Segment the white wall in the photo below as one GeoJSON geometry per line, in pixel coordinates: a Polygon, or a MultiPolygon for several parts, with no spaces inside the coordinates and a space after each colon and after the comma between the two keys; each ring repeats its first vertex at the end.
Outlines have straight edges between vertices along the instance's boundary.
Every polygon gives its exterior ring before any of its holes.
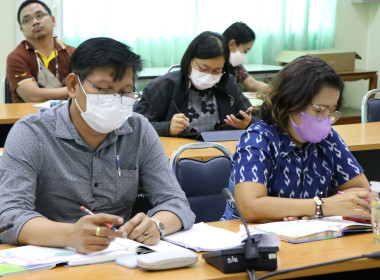
{"type": "MultiPolygon", "coordinates": [[[[338,0],[337,5],[335,44],[335,48],[347,50],[355,51],[363,58],[360,60],[356,60],[356,68],[361,69],[376,70],[380,75],[380,51],[378,51],[380,47],[379,29],[380,23],[380,2],[363,4],[351,3],[351,0],[338,0]]],[[[345,82],[344,100],[343,105],[359,109],[363,96],[368,90],[368,80],[349,82],[345,82]]]]}
{"type": "MultiPolygon", "coordinates": [[[[335,39],[335,47],[339,49],[351,50],[355,51],[362,56],[362,60],[356,60],[356,68],[376,70],[380,73],[380,35],[379,31],[380,21],[380,3],[355,4],[348,0],[337,0],[336,32],[335,39]]],[[[0,0],[0,9],[2,12],[1,22],[0,41],[0,77],[2,78],[5,73],[6,65],[6,57],[16,46],[22,38],[22,34],[18,31],[19,27],[17,22],[16,15],[19,4],[22,0],[0,0]]],[[[361,100],[368,88],[368,81],[359,81],[355,82],[346,82],[346,88],[344,94],[344,105],[349,107],[360,108],[361,100]]],[[[60,4],[62,0],[47,0],[45,1],[51,8],[53,13],[56,17],[57,22],[55,32],[60,38],[61,14],[62,10],[60,4]]],[[[0,104],[3,102],[3,89],[1,84],[0,104]]]]}
{"type": "MultiPolygon", "coordinates": [[[[8,54],[15,48],[16,44],[16,25],[18,29],[18,25],[16,23],[16,17],[15,2],[12,0],[0,0],[0,11],[2,11],[0,19],[1,23],[0,39],[0,72],[1,82],[6,70],[6,59],[8,54]]],[[[1,84],[0,88],[1,92],[0,97],[0,103],[3,103],[3,85],[1,84]]]]}

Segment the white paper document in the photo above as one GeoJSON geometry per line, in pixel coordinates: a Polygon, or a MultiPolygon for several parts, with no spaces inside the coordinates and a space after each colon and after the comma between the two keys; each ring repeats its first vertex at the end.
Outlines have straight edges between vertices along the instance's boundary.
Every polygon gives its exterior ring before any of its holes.
{"type": "MultiPolygon", "coordinates": [[[[163,239],[178,245],[194,250],[198,252],[203,251],[215,251],[234,248],[242,245],[242,241],[246,238],[246,233],[245,228],[241,225],[240,231],[236,233],[209,225],[202,222],[193,225],[191,229],[174,233],[163,237],[163,239]]],[[[275,246],[279,247],[281,242],[278,237],[251,229],[256,241],[258,241],[258,246],[275,246]]]]}
{"type": "Polygon", "coordinates": [[[147,246],[141,243],[128,239],[116,238],[107,249],[101,251],[88,254],[81,254],[70,248],[61,248],[45,247],[30,245],[22,246],[4,250],[0,250],[0,262],[31,268],[43,265],[58,264],[67,264],[70,266],[80,265],[110,261],[122,256],[127,255],[136,254],[137,249],[149,249],[153,251],[166,251],[182,249],[181,247],[161,240],[155,245],[151,246],[147,246]]]}
{"type": "Polygon", "coordinates": [[[47,101],[46,101],[42,103],[32,105],[33,107],[44,108],[50,108],[60,104],[63,103],[67,102],[67,100],[49,100],[47,101]]]}

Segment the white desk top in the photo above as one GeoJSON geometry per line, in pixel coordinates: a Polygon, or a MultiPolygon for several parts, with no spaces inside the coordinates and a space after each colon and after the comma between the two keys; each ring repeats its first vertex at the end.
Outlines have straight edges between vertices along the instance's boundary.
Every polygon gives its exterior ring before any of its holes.
{"type": "MultiPolygon", "coordinates": [[[[254,64],[246,64],[244,66],[250,74],[269,73],[276,73],[280,71],[283,67],[283,66],[274,65],[254,64]]],[[[139,79],[152,79],[162,75],[166,74],[169,67],[147,67],[142,70],[139,75],[139,79]]]]}

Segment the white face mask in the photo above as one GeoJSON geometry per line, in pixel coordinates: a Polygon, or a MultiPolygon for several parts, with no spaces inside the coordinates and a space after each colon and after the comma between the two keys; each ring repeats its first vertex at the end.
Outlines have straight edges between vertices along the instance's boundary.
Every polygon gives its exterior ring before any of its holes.
{"type": "Polygon", "coordinates": [[[197,89],[202,90],[207,89],[212,87],[219,82],[223,74],[215,75],[210,74],[201,72],[197,70],[192,66],[192,71],[189,77],[192,83],[197,89]]]}
{"type": "Polygon", "coordinates": [[[81,83],[79,78],[78,78],[80,86],[86,96],[87,101],[86,106],[86,112],[82,111],[77,102],[76,97],[74,100],[76,105],[80,111],[82,117],[89,126],[96,131],[100,133],[108,133],[122,126],[131,115],[132,117],[133,106],[132,101],[130,105],[125,105],[121,104],[121,98],[122,98],[119,94],[111,101],[103,101],[98,99],[97,94],[87,94],[84,89],[81,83]]]}
{"type": "Polygon", "coordinates": [[[234,67],[236,67],[238,65],[242,64],[246,61],[247,57],[247,54],[244,54],[239,51],[236,46],[236,51],[235,53],[231,52],[230,53],[229,63],[234,67]]]}

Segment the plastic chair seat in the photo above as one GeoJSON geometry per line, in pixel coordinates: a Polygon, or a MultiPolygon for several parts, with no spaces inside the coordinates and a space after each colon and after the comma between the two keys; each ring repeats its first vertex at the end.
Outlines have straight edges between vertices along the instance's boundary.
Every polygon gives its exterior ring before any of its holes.
{"type": "Polygon", "coordinates": [[[176,150],[173,154],[170,161],[171,166],[176,176],[181,187],[185,193],[191,208],[196,216],[195,222],[205,222],[218,221],[222,216],[224,212],[226,204],[225,198],[222,191],[224,187],[228,187],[228,183],[231,170],[231,164],[232,154],[222,145],[218,143],[207,142],[205,143],[194,143],[185,145],[176,150]],[[186,150],[191,149],[198,149],[202,148],[215,148],[220,150],[225,154],[222,156],[218,156],[205,161],[188,158],[182,158],[178,160],[179,155],[186,150]]]}

